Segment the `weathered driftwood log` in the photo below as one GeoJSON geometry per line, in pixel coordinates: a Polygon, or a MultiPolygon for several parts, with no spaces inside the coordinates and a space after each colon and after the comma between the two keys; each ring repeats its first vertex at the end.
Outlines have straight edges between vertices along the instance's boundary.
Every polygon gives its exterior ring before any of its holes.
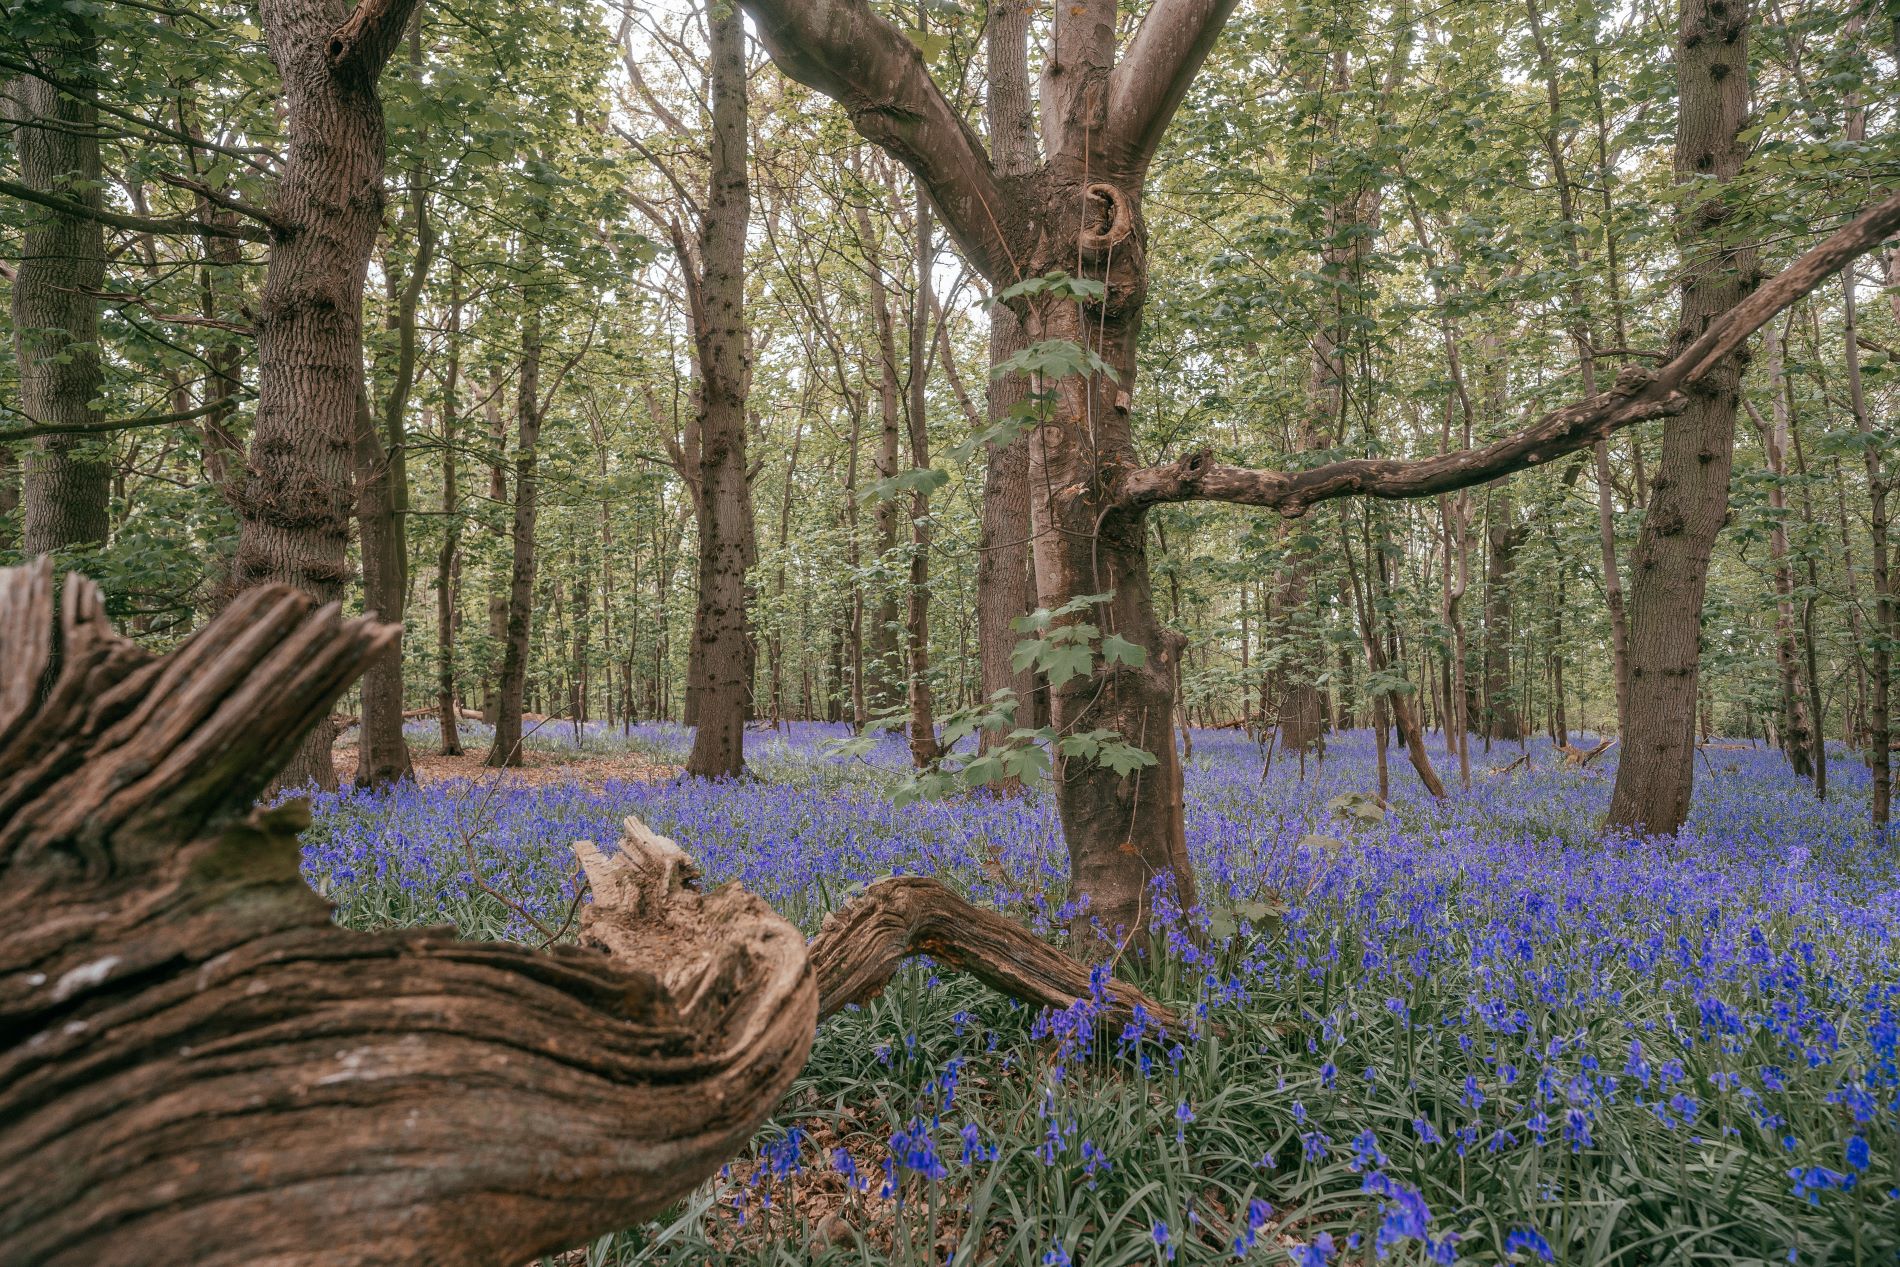
{"type": "MultiPolygon", "coordinates": [[[[426,929],[359,934],[334,927],[328,905],[300,879],[296,832],[308,819],[300,801],[258,811],[252,804],[298,741],[396,632],[277,586],[247,591],[172,654],[156,659],[110,631],[96,587],[70,576],[57,596],[48,565],[0,572],[0,1111],[0,1263],[514,1264],[643,1218],[688,1192],[745,1142],[803,1065],[820,1013],[819,997],[855,997],[914,946],[915,915],[843,914],[825,952],[853,965],[851,987],[824,990],[797,929],[736,886],[700,895],[678,847],[633,825],[617,854],[576,845],[595,892],[576,945],[543,952],[426,929]],[[862,925],[877,944],[863,947],[845,930],[862,925]]],[[[1059,1001],[1087,970],[1042,958],[992,928],[1002,965],[982,958],[984,978],[1038,1001],[1059,1001]]],[[[949,963],[948,923],[924,921],[919,937],[949,963]]],[[[898,894],[876,888],[859,901],[874,908],[898,894]]]]}

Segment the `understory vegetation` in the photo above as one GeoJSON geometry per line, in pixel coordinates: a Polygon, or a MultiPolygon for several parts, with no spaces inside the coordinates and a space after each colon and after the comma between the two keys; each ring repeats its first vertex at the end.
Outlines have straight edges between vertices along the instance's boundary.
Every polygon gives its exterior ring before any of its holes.
{"type": "MultiPolygon", "coordinates": [[[[1710,746],[1689,824],[1675,840],[1626,840],[1597,830],[1613,778],[1612,755],[1579,768],[1541,739],[1481,756],[1471,790],[1437,802],[1397,769],[1390,812],[1368,811],[1374,745],[1364,730],[1334,737],[1323,760],[1274,759],[1239,731],[1201,731],[1186,769],[1187,834],[1203,905],[1182,913],[1157,894],[1157,950],[1120,970],[1190,1018],[1182,1029],[1104,1024],[1089,1001],[1040,1015],[926,962],[903,971],[882,998],[824,1024],[807,1069],[751,1149],[669,1215],[575,1252],[589,1267],[643,1263],[1139,1264],[1236,1262],[1881,1263],[1900,1252],[1900,896],[1892,847],[1868,831],[1864,768],[1842,760],[1833,799],[1815,802],[1771,747],[1710,746]]],[[[688,847],[713,883],[739,881],[810,932],[853,889],[886,872],[927,873],[1050,934],[1077,914],[1060,906],[1068,868],[1049,797],[976,797],[895,808],[889,788],[909,759],[896,739],[865,760],[824,755],[843,727],[796,725],[753,735],[754,779],[524,786],[458,782],[321,796],[306,843],[305,873],[354,928],[453,921],[467,937],[535,939],[562,924],[576,900],[572,840],[613,841],[631,813],[688,847]]],[[[580,746],[679,759],[691,740],[680,727],[643,725],[626,734],[583,731],[580,746]]]]}

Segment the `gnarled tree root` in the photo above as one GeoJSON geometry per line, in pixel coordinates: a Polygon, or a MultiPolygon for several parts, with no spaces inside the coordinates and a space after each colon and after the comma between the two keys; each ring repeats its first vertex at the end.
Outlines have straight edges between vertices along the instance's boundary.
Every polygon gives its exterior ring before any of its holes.
{"type": "Polygon", "coordinates": [[[699,894],[682,850],[632,823],[618,853],[576,844],[595,891],[576,946],[538,952],[507,943],[463,941],[447,930],[344,931],[300,877],[296,832],[308,819],[301,802],[255,811],[252,803],[313,724],[396,633],[279,586],[249,590],[172,653],[157,659],[110,631],[97,588],[75,575],[57,597],[49,565],[0,572],[0,946],[0,1263],[513,1264],[641,1219],[687,1193],[744,1144],[802,1068],[825,999],[856,999],[889,977],[898,958],[922,949],[1034,1002],[1063,1003],[1087,990],[1087,969],[927,881],[885,881],[838,915],[813,946],[761,900],[734,886],[699,894]]]}

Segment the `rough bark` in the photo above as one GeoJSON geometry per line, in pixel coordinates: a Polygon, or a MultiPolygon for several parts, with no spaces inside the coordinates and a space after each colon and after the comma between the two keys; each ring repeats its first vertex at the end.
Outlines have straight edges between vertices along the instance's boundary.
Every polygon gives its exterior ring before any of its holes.
{"type": "MultiPolygon", "coordinates": [[[[102,223],[90,216],[43,207],[28,211],[12,288],[12,343],[19,376],[20,410],[33,424],[82,427],[99,420],[92,410],[102,384],[97,295],[104,289],[105,259],[102,223]]],[[[96,103],[28,74],[0,86],[0,113],[13,125],[11,136],[24,184],[58,202],[71,201],[94,213],[103,207],[96,103]]],[[[107,537],[110,471],[102,444],[79,433],[46,434],[24,450],[21,546],[26,557],[103,544],[107,537]]],[[[62,82],[85,82],[96,42],[83,17],[62,14],[59,38],[31,52],[59,71],[62,82]]]]}
{"type": "MultiPolygon", "coordinates": [[[[1631,708],[1609,811],[1611,824],[1636,831],[1673,834],[1687,816],[1693,779],[1703,603],[1710,552],[1725,517],[1743,355],[1726,355],[1688,390],[1685,409],[1666,424],[1650,502],[1631,560],[1629,668],[1631,708]]],[[[1725,222],[1734,212],[1726,188],[1740,173],[1746,150],[1739,137],[1748,110],[1747,7],[1718,0],[1682,0],[1676,55],[1679,101],[1675,167],[1677,182],[1699,186],[1679,213],[1678,238],[1683,259],[1677,349],[1690,345],[1753,290],[1758,280],[1756,254],[1725,222]]]]}
{"type": "MultiPolygon", "coordinates": [[[[341,929],[299,875],[296,831],[309,820],[302,801],[257,811],[255,797],[370,659],[390,653],[394,632],[280,585],[247,589],[175,652],[157,659],[108,630],[98,589],[74,575],[56,595],[50,564],[0,574],[0,897],[14,911],[0,944],[0,1260],[58,1267],[252,1263],[369,1265],[434,1262],[510,1267],[650,1217],[712,1174],[750,1138],[801,1069],[820,1018],[877,992],[902,957],[929,952],[1030,1003],[1064,1006],[1091,994],[1089,972],[1018,927],[922,878],[887,879],[836,913],[809,949],[795,928],[736,885],[701,894],[685,851],[630,819],[617,851],[574,845],[595,899],[582,909],[579,943],[542,951],[421,928],[366,934],[341,929]]],[[[1107,983],[1098,1003],[1108,1018],[1173,1016],[1137,991],[1107,983]]]]}
{"type": "Polygon", "coordinates": [[[691,291],[700,416],[698,456],[698,595],[693,638],[700,654],[693,663],[696,731],[686,770],[700,777],[736,777],[744,771],[743,735],[752,687],[753,654],[749,642],[747,574],[756,558],[756,533],[747,465],[746,400],[749,374],[744,311],[745,245],[750,206],[747,166],[747,99],[743,17],[728,5],[710,17],[711,53],[709,80],[712,116],[709,193],[701,224],[699,256],[704,272],[691,291]]]}
{"type": "MultiPolygon", "coordinates": [[[[229,492],[241,524],[230,580],[234,591],[269,582],[289,583],[321,602],[338,601],[351,574],[346,555],[359,402],[364,392],[361,315],[365,275],[384,207],[384,117],[376,84],[417,0],[365,0],[338,25],[335,5],[317,0],[263,0],[260,10],[268,48],[282,80],[281,108],[289,144],[269,215],[276,226],[255,320],[258,395],[251,441],[242,474],[229,492]]],[[[286,785],[336,786],[327,723],[318,722],[282,775],[286,785]]]]}

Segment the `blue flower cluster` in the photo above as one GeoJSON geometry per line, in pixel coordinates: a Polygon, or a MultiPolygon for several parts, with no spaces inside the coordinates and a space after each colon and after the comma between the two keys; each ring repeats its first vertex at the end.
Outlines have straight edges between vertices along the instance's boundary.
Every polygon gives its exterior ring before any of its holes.
{"type": "MultiPolygon", "coordinates": [[[[1646,1262],[1657,1244],[1684,1245],[1685,1260],[1893,1262],[1900,1245],[1900,858],[1866,823],[1864,771],[1837,762],[1835,798],[1818,804],[1770,749],[1711,750],[1688,827],[1673,841],[1629,840],[1599,830],[1613,766],[1565,767],[1540,743],[1528,767],[1497,773],[1518,751],[1475,760],[1473,787],[1435,803],[1395,764],[1392,811],[1381,820],[1335,810],[1340,796],[1376,787],[1368,734],[1333,736],[1325,761],[1273,760],[1238,733],[1197,733],[1186,776],[1188,836],[1202,900],[1190,911],[1157,892],[1157,952],[1119,969],[1180,1009],[1182,1027],[1105,1021],[1101,987],[1069,1009],[1038,1014],[923,964],[900,975],[882,1000],[829,1021],[783,1117],[762,1134],[747,1182],[771,1192],[840,1176],[857,1201],[957,1213],[973,1252],[1020,1264],[1083,1262],[1589,1261],[1606,1247],[1646,1262]],[[812,1104],[848,1146],[813,1150],[812,1104]]],[[[892,872],[933,874],[1052,937],[1084,913],[1065,902],[1067,858],[1046,796],[893,806],[885,781],[908,758],[899,740],[851,762],[823,755],[837,728],[800,724],[759,740],[760,780],[501,788],[455,783],[318,797],[305,872],[352,926],[455,921],[468,935],[526,937],[561,923],[575,896],[572,840],[613,841],[629,812],[682,841],[713,881],[739,880],[808,929],[865,882],[892,872]]],[[[679,728],[639,727],[638,744],[662,757],[685,742],[679,728]]]]}

